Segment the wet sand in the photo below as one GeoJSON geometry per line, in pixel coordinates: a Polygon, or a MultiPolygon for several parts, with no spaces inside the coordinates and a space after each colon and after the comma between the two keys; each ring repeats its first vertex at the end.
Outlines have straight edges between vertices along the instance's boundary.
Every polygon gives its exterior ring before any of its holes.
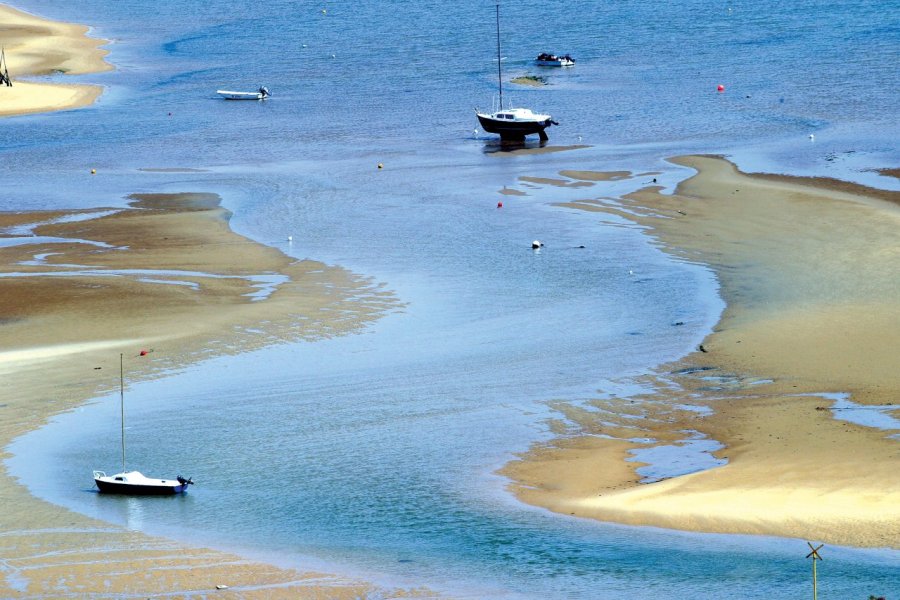
{"type": "MultiPolygon", "coordinates": [[[[129,207],[88,211],[0,214],[0,375],[7,391],[0,403],[0,446],[6,448],[15,437],[41,426],[51,416],[117,388],[119,352],[129,357],[131,380],[152,378],[210,356],[239,352],[269,344],[354,333],[387,312],[403,309],[393,294],[375,282],[342,269],[307,260],[299,261],[230,232],[227,213],[212,193],[132,196],[129,207]],[[39,237],[21,245],[9,245],[13,227],[23,236],[23,226],[39,237]]],[[[365,582],[349,581],[327,574],[298,572],[148,536],[78,515],[32,497],[0,464],[0,597],[171,596],[214,593],[221,598],[355,598],[380,591],[365,582]],[[216,585],[229,585],[229,590],[216,591],[216,585]]],[[[389,590],[394,597],[416,596],[416,592],[389,590]]],[[[90,485],[90,465],[85,465],[85,486],[90,485]]]]}
{"type": "MultiPolygon", "coordinates": [[[[842,545],[900,548],[900,429],[867,428],[840,419],[850,413],[831,409],[834,398],[823,394],[845,393],[866,412],[888,404],[887,414],[900,418],[900,276],[900,194],[836,181],[774,175],[745,175],[721,157],[684,157],[672,161],[699,171],[667,196],[652,186],[622,199],[588,198],[565,206],[619,215],[643,227],[675,256],[708,265],[716,272],[727,307],[719,323],[697,351],[678,363],[663,366],[645,378],[658,392],[638,398],[597,400],[582,409],[557,405],[566,425],[577,432],[537,446],[502,471],[512,480],[511,489],[524,501],[560,512],[608,521],[707,532],[763,534],[814,539],[842,545]],[[642,437],[654,438],[659,446],[684,444],[690,437],[716,440],[725,446],[713,454],[727,465],[646,484],[636,470],[642,463],[626,462],[642,437]]],[[[604,180],[598,175],[577,180],[604,180]]]]}
{"type": "Polygon", "coordinates": [[[109,52],[101,48],[108,41],[87,37],[88,27],[43,19],[0,4],[0,46],[4,47],[10,76],[13,82],[12,87],[0,86],[0,116],[48,112],[82,107],[93,103],[103,91],[101,86],[21,81],[22,77],[62,74],[76,75],[106,71],[114,68],[103,59],[109,52]]]}

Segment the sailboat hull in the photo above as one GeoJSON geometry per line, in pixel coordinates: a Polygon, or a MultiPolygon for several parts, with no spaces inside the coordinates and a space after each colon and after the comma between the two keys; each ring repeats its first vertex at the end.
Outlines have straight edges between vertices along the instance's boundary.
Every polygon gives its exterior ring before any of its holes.
{"type": "Polygon", "coordinates": [[[179,484],[172,486],[164,486],[112,483],[95,480],[97,486],[100,492],[114,494],[139,495],[172,495],[186,492],[187,486],[179,484]]]}
{"type": "Polygon", "coordinates": [[[501,121],[492,118],[486,115],[478,114],[477,117],[482,128],[489,133],[499,134],[502,140],[522,140],[528,135],[535,134],[539,134],[542,139],[546,139],[546,133],[543,131],[553,123],[550,119],[534,121],[501,121]]]}
{"type": "Polygon", "coordinates": [[[186,492],[189,482],[181,480],[168,480],[148,478],[137,472],[133,472],[108,476],[101,472],[95,472],[94,480],[98,490],[102,493],[133,495],[172,495],[186,492]]]}

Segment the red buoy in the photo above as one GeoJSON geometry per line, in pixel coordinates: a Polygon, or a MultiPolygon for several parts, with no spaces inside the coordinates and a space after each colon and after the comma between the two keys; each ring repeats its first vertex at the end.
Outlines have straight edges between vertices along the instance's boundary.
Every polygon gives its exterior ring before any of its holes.
{"type": "Polygon", "coordinates": [[[502,208],[503,206],[503,205],[502,201],[499,201],[497,205],[497,208],[502,208]]]}
{"type": "Polygon", "coordinates": [[[725,86],[721,84],[720,83],[717,87],[717,91],[720,92],[724,92],[725,90],[725,86]]]}
{"type": "Polygon", "coordinates": [[[140,356],[146,356],[148,353],[148,351],[146,350],[141,350],[140,352],[140,356]]]}

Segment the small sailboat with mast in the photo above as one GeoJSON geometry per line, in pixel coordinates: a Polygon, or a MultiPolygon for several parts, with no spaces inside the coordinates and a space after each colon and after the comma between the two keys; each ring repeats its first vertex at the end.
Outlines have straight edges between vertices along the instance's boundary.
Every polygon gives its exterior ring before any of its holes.
{"type": "Polygon", "coordinates": [[[12,82],[9,75],[8,68],[8,64],[5,55],[5,48],[0,48],[0,86],[4,85],[8,87],[12,87],[12,82]]]}
{"type": "Polygon", "coordinates": [[[194,484],[191,478],[186,479],[179,475],[174,479],[160,479],[150,478],[137,471],[127,471],[126,466],[125,420],[124,403],[124,358],[120,353],[120,399],[122,472],[108,477],[105,472],[97,470],[93,471],[93,475],[95,483],[100,492],[133,495],[169,495],[182,493],[187,491],[188,486],[194,484]]]}
{"type": "Polygon", "coordinates": [[[526,135],[538,134],[541,142],[549,140],[545,129],[552,125],[558,125],[549,114],[536,113],[527,108],[504,108],[503,103],[502,69],[501,62],[499,0],[496,5],[497,41],[497,57],[499,92],[499,102],[498,109],[489,113],[476,111],[476,115],[482,128],[487,132],[499,134],[502,142],[523,142],[526,135]]]}

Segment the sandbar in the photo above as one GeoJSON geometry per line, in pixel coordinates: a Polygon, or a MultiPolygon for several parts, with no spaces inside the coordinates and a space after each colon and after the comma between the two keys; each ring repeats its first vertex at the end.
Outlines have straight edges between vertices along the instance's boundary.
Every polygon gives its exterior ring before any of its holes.
{"type": "Polygon", "coordinates": [[[586,211],[617,214],[641,227],[680,259],[707,265],[716,272],[727,307],[720,321],[696,351],[677,363],[664,365],[643,378],[656,392],[628,399],[600,398],[583,407],[556,406],[572,433],[536,446],[503,469],[513,491],[526,502],[559,512],[607,521],[705,532],[759,534],[812,539],[840,545],[900,548],[900,428],[863,426],[843,419],[833,407],[837,397],[898,417],[900,410],[900,278],[900,194],[833,180],[743,173],[722,157],[692,156],[672,160],[697,172],[667,195],[656,185],[611,201],[596,197],[564,205],[586,211]],[[688,439],[713,439],[724,446],[712,454],[725,465],[647,483],[638,471],[643,463],[626,460],[642,445],[637,438],[652,438],[658,446],[685,444],[688,439]]]}
{"type": "MultiPolygon", "coordinates": [[[[207,357],[290,341],[318,339],[355,332],[386,313],[403,308],[393,293],[378,283],[341,268],[292,257],[233,233],[227,224],[230,216],[213,193],[145,194],[130,197],[127,206],[67,211],[0,214],[0,376],[7,391],[0,403],[0,446],[6,448],[15,437],[41,426],[52,415],[71,410],[88,399],[117,389],[119,352],[127,356],[130,381],[157,377],[207,357]]],[[[8,473],[0,461],[0,597],[181,597],[213,594],[225,598],[355,598],[388,593],[369,584],[325,573],[300,572],[146,535],[77,514],[35,498],[8,473]]],[[[390,597],[416,597],[417,591],[389,590],[390,597]]],[[[90,465],[85,465],[85,488],[90,484],[90,465]]]]}
{"type": "Polygon", "coordinates": [[[0,5],[0,46],[4,47],[9,72],[13,83],[11,87],[0,85],[0,116],[7,116],[58,111],[91,105],[101,94],[104,88],[95,85],[46,83],[20,80],[23,77],[63,74],[78,75],[112,70],[113,66],[103,59],[109,52],[102,48],[109,41],[89,37],[85,26],[44,19],[5,5],[0,5]]]}

